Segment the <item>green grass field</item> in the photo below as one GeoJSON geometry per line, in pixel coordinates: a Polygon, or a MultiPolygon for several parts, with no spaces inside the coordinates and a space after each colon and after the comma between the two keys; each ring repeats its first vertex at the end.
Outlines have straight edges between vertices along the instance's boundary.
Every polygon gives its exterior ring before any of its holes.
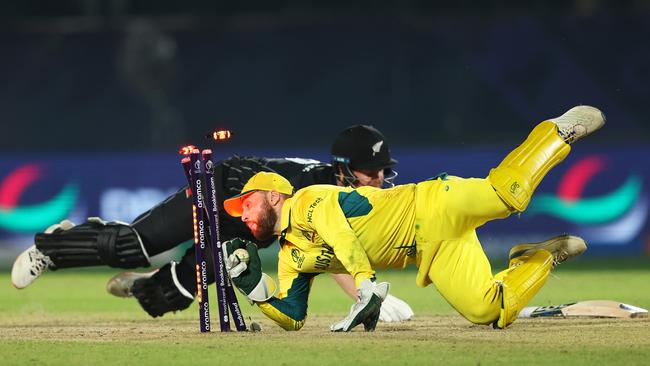
{"type": "MultiPolygon", "coordinates": [[[[350,302],[327,275],[317,278],[312,293],[307,324],[300,332],[285,332],[264,318],[257,309],[240,300],[246,315],[262,324],[262,333],[199,334],[196,305],[182,312],[154,319],[147,316],[132,299],[113,298],[104,291],[105,282],[117,271],[87,270],[47,273],[28,289],[17,291],[11,287],[8,272],[0,272],[0,352],[0,365],[94,365],[115,364],[138,365],[266,364],[279,365],[383,365],[436,364],[489,365],[495,364],[584,365],[602,364],[645,365],[650,358],[650,319],[549,319],[519,320],[506,330],[494,330],[490,327],[472,325],[457,314],[437,293],[433,286],[423,289],[415,287],[413,271],[380,272],[380,279],[391,282],[393,294],[406,300],[417,314],[412,321],[395,324],[380,323],[375,333],[357,331],[346,334],[330,333],[327,326],[347,314],[350,302]]],[[[610,299],[650,308],[650,261],[643,259],[632,261],[571,262],[557,269],[531,305],[545,305],[592,299],[610,299]]]]}

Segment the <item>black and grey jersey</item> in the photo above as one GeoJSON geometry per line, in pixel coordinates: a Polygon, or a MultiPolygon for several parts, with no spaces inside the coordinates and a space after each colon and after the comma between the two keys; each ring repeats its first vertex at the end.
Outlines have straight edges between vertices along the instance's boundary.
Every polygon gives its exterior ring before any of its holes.
{"type": "Polygon", "coordinates": [[[281,175],[290,181],[296,190],[315,184],[335,184],[335,180],[332,166],[313,159],[297,158],[275,158],[247,157],[233,156],[216,164],[215,171],[215,176],[217,182],[221,181],[222,195],[220,201],[233,196],[239,194],[244,185],[252,176],[261,171],[273,172],[281,175]]]}
{"type": "MultiPolygon", "coordinates": [[[[238,237],[256,242],[260,248],[269,246],[273,241],[261,242],[255,239],[250,231],[239,218],[234,218],[228,215],[223,209],[223,200],[240,193],[246,182],[257,172],[266,171],[278,173],[288,179],[296,190],[314,184],[335,184],[334,170],[332,166],[312,159],[298,158],[273,158],[232,156],[215,164],[214,171],[215,180],[217,187],[217,198],[220,211],[220,239],[224,241],[238,237]]],[[[192,218],[191,199],[187,194],[187,186],[175,194],[135,219],[133,224],[140,236],[149,255],[154,255],[170,249],[183,242],[192,239],[192,218]]]]}

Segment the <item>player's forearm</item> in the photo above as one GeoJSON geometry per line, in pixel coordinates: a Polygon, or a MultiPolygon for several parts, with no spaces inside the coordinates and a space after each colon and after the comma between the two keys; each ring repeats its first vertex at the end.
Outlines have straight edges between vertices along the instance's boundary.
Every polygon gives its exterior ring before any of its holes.
{"type": "Polygon", "coordinates": [[[256,303],[262,312],[270,319],[287,331],[295,331],[301,329],[305,322],[306,318],[306,306],[302,307],[273,297],[266,302],[260,302],[256,303]]]}
{"type": "Polygon", "coordinates": [[[344,273],[332,273],[332,277],[342,289],[345,293],[349,295],[355,302],[358,298],[357,290],[354,279],[350,274],[344,273]]]}

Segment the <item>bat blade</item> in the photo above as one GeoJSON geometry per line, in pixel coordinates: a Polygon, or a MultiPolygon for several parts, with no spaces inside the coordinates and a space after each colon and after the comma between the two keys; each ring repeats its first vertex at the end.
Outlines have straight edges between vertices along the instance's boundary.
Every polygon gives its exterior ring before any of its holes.
{"type": "Polygon", "coordinates": [[[648,316],[648,310],[632,305],[610,300],[590,300],[573,303],[547,306],[537,306],[527,307],[522,310],[518,317],[523,318],[556,317],[581,317],[604,318],[640,318],[648,316]]]}
{"type": "Polygon", "coordinates": [[[646,309],[641,308],[631,305],[609,300],[594,300],[590,301],[582,301],[562,309],[562,315],[567,316],[599,317],[608,318],[630,318],[647,317],[648,313],[646,309]]]}

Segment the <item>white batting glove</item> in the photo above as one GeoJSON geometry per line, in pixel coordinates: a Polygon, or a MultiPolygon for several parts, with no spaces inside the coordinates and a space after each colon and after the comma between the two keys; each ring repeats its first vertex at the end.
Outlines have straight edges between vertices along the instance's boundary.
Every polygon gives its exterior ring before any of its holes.
{"type": "Polygon", "coordinates": [[[385,322],[398,322],[410,320],[413,317],[414,313],[410,306],[404,301],[392,295],[388,294],[384,301],[382,302],[379,320],[385,322]]]}

